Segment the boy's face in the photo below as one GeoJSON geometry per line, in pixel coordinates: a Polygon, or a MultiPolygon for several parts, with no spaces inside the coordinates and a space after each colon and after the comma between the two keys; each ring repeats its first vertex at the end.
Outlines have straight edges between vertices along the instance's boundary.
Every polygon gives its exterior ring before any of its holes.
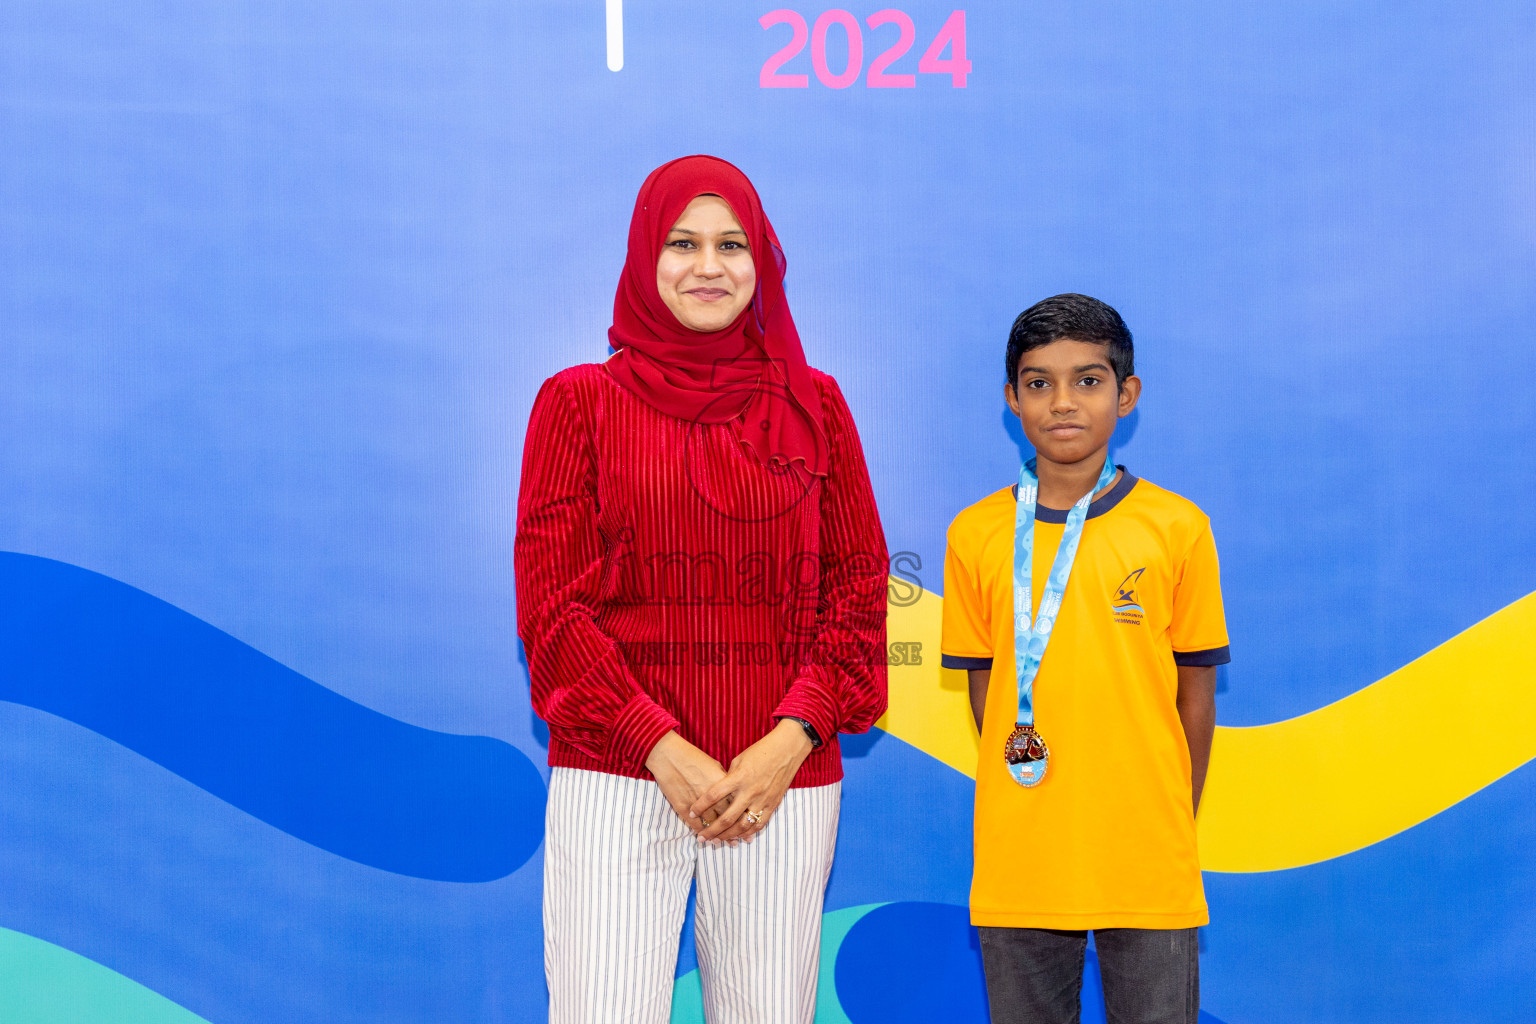
{"type": "Polygon", "coordinates": [[[1019,361],[1014,384],[1005,385],[1005,397],[1041,461],[1067,466],[1090,459],[1098,463],[1109,443],[1119,418],[1131,413],[1139,397],[1142,382],[1130,375],[1118,390],[1106,345],[1064,339],[1025,352],[1019,361]]]}

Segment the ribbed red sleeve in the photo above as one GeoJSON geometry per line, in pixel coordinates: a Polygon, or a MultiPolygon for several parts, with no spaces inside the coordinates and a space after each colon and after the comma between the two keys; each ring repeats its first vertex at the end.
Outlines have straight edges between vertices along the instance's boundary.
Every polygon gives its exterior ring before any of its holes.
{"type": "Polygon", "coordinates": [[[534,403],[524,449],[514,557],[518,628],[530,666],[533,708],[562,740],[590,757],[631,773],[642,766],[657,741],[679,723],[644,692],[625,664],[615,641],[596,625],[594,609],[598,606],[604,553],[597,527],[596,452],[569,384],[556,377],[545,382],[534,403]]]}
{"type": "Polygon", "coordinates": [[[821,570],[815,595],[815,629],[808,659],[773,714],[807,719],[822,737],[867,731],[887,707],[886,619],[888,584],[888,555],[859,438],[840,388],[828,376],[823,398],[827,433],[831,447],[829,471],[819,499],[821,570]]]}
{"type": "Polygon", "coordinates": [[[550,378],[536,399],[524,450],[515,553],[518,627],[528,657],[535,711],[550,725],[550,764],[645,777],[644,760],[660,736],[672,728],[725,765],[774,727],[776,715],[805,718],[826,741],[802,764],[794,786],[824,785],[842,777],[837,732],[866,730],[884,710],[886,701],[885,621],[887,554],[857,433],[843,397],[830,376],[812,373],[822,393],[830,460],[826,478],[808,478],[762,463],[740,440],[733,424],[695,424],[665,416],[616,384],[600,366],[579,366],[550,378]]]}

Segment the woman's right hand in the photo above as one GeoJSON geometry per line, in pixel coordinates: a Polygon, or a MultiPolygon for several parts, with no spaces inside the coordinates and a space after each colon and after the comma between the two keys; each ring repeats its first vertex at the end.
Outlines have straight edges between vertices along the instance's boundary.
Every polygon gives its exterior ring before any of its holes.
{"type": "Polygon", "coordinates": [[[695,833],[712,824],[729,803],[728,797],[698,817],[690,817],[690,808],[701,794],[726,774],[722,766],[714,759],[673,731],[668,731],[655,745],[645,763],[674,811],[695,833]]]}

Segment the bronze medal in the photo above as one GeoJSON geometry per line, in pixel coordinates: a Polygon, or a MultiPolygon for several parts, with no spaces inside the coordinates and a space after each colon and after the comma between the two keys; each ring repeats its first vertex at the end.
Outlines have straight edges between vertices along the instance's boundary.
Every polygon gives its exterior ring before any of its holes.
{"type": "Polygon", "coordinates": [[[1049,763],[1049,751],[1042,738],[1032,725],[1017,725],[1005,743],[1004,757],[1008,772],[1015,782],[1024,787],[1031,788],[1037,785],[1044,779],[1049,763]]]}

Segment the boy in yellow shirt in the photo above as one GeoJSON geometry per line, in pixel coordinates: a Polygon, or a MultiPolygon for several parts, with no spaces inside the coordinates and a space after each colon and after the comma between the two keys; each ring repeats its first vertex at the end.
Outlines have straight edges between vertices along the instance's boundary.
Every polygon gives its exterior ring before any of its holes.
{"type": "Polygon", "coordinates": [[[1126,1024],[1195,1024],[1199,1013],[1197,927],[1208,922],[1193,824],[1214,733],[1216,665],[1230,661],[1215,548],[1207,518],[1195,505],[1114,465],[1107,450],[1118,419],[1132,412],[1140,395],[1130,332],[1114,309],[1087,296],[1066,293],[1038,302],[1015,320],[1008,343],[1005,396],[1036,452],[1014,488],[1004,488],[960,512],[948,531],[942,652],[944,666],[968,670],[972,708],[982,737],[976,789],[972,922],[979,927],[992,1024],[1071,1024],[1077,1020],[1088,930],[1094,932],[1109,1020],[1126,1024]]]}

